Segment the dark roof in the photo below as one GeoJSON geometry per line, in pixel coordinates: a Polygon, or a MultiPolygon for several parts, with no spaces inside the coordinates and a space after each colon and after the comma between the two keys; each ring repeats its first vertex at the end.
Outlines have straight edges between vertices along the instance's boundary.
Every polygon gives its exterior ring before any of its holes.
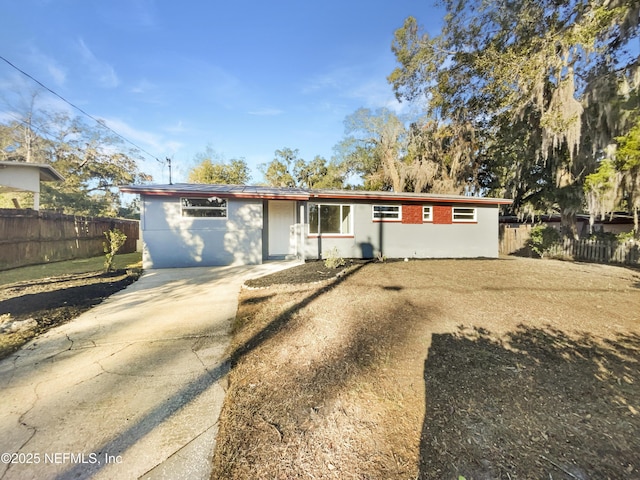
{"type": "MultiPolygon", "coordinates": [[[[557,223],[561,222],[561,218],[560,214],[546,214],[542,215],[535,215],[532,217],[526,217],[522,218],[514,215],[508,215],[500,216],[499,221],[500,223],[511,224],[529,224],[534,225],[538,223],[557,223]]],[[[594,220],[596,224],[633,224],[633,216],[625,212],[614,212],[606,215],[602,219],[600,216],[596,216],[594,220]]],[[[576,216],[576,222],[589,222],[590,219],[590,215],[585,213],[578,213],[576,216]]]]}
{"type": "Polygon", "coordinates": [[[259,198],[292,199],[306,200],[309,196],[306,190],[295,188],[282,188],[263,186],[231,185],[211,184],[193,184],[179,183],[177,184],[165,184],[135,185],[121,186],[120,190],[125,193],[139,193],[139,194],[160,196],[165,195],[169,196],[190,195],[218,196],[232,198],[259,198]]]}
{"type": "Polygon", "coordinates": [[[386,201],[459,203],[478,204],[510,204],[513,200],[498,198],[479,197],[420,193],[400,193],[384,191],[340,190],[289,188],[283,188],[264,186],[228,185],[208,184],[180,184],[171,184],[129,185],[120,187],[122,193],[140,194],[154,196],[173,196],[190,195],[219,196],[225,198],[250,198],[294,200],[332,199],[386,201]]]}
{"type": "Polygon", "coordinates": [[[64,177],[51,166],[46,164],[31,163],[27,162],[7,161],[0,161],[0,169],[10,167],[15,167],[33,169],[39,169],[40,181],[65,181],[64,177]]]}

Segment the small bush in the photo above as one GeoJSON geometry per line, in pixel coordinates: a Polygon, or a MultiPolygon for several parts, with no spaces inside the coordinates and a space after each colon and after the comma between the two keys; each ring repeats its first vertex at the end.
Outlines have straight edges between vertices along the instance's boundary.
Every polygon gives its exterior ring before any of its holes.
{"type": "Polygon", "coordinates": [[[552,227],[545,225],[537,225],[531,229],[528,245],[532,251],[539,255],[542,259],[554,245],[560,244],[562,238],[560,233],[552,227]]]}
{"type": "Polygon", "coordinates": [[[107,239],[103,244],[105,255],[105,272],[109,272],[113,270],[113,260],[116,254],[124,244],[127,238],[126,234],[117,229],[113,229],[104,233],[107,239]]]}
{"type": "Polygon", "coordinates": [[[623,243],[632,242],[635,240],[635,236],[633,231],[629,231],[631,232],[622,232],[617,234],[616,237],[618,242],[623,243]]]}
{"type": "Polygon", "coordinates": [[[346,265],[345,259],[341,257],[338,249],[335,247],[331,250],[323,254],[324,258],[324,265],[326,268],[335,269],[346,265]]]}
{"type": "Polygon", "coordinates": [[[594,240],[610,242],[614,243],[623,244],[634,240],[634,235],[633,231],[629,232],[623,232],[616,234],[612,232],[596,231],[588,236],[589,240],[594,240]]]}

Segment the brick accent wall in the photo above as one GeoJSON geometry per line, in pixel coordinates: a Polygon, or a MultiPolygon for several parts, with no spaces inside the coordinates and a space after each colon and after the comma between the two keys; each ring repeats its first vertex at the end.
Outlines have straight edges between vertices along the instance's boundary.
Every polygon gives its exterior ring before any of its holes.
{"type": "Polygon", "coordinates": [[[422,213],[422,205],[402,205],[402,224],[423,224],[422,213]]]}
{"type": "Polygon", "coordinates": [[[433,224],[452,224],[452,206],[435,205],[433,208],[433,224]]]}

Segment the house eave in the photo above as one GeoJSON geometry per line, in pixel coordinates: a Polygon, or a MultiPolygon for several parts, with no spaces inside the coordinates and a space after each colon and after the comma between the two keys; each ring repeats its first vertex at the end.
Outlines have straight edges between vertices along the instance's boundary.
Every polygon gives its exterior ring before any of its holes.
{"type": "Polygon", "coordinates": [[[475,204],[508,205],[513,201],[509,199],[482,197],[462,196],[431,194],[413,194],[389,192],[359,191],[310,191],[310,199],[333,199],[356,200],[387,202],[420,203],[436,203],[450,204],[454,203],[475,204]]]}
{"type": "Polygon", "coordinates": [[[52,166],[45,164],[11,161],[0,161],[0,169],[3,169],[11,167],[21,168],[36,169],[39,171],[39,179],[44,182],[55,181],[61,182],[66,179],[56,170],[52,166]]]}
{"type": "Polygon", "coordinates": [[[121,192],[125,193],[155,196],[192,196],[249,199],[280,200],[292,200],[296,201],[315,200],[335,200],[420,203],[465,204],[488,205],[508,205],[512,203],[510,199],[448,195],[365,191],[359,190],[322,190],[233,185],[174,184],[176,185],[129,185],[120,187],[121,192]]]}

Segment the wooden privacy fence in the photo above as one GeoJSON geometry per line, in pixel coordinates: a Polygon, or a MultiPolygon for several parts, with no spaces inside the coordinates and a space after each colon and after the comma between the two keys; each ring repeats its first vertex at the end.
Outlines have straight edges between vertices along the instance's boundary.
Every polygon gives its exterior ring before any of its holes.
{"type": "MultiPolygon", "coordinates": [[[[602,263],[640,264],[640,245],[636,242],[621,242],[590,239],[564,239],[560,244],[552,246],[545,256],[556,258],[570,259],[584,261],[602,263]]],[[[500,255],[519,254],[529,256],[533,255],[527,244],[532,226],[528,224],[500,224],[499,237],[499,251],[500,255]]]]}
{"type": "Polygon", "coordinates": [[[602,263],[640,264],[640,246],[635,242],[626,242],[622,243],[607,241],[587,239],[576,240],[570,239],[564,239],[560,244],[554,245],[549,249],[548,256],[556,258],[562,258],[602,263]]]}
{"type": "Polygon", "coordinates": [[[106,238],[104,232],[116,228],[127,234],[127,240],[119,253],[131,253],[136,251],[139,234],[139,222],[135,220],[95,217],[84,217],[60,214],[54,212],[14,209],[0,209],[0,271],[22,266],[103,255],[106,238]]]}
{"type": "Polygon", "coordinates": [[[499,226],[499,253],[503,255],[507,255],[515,253],[520,253],[525,252],[530,253],[527,246],[527,242],[530,238],[531,224],[507,224],[501,223],[499,226]]]}

